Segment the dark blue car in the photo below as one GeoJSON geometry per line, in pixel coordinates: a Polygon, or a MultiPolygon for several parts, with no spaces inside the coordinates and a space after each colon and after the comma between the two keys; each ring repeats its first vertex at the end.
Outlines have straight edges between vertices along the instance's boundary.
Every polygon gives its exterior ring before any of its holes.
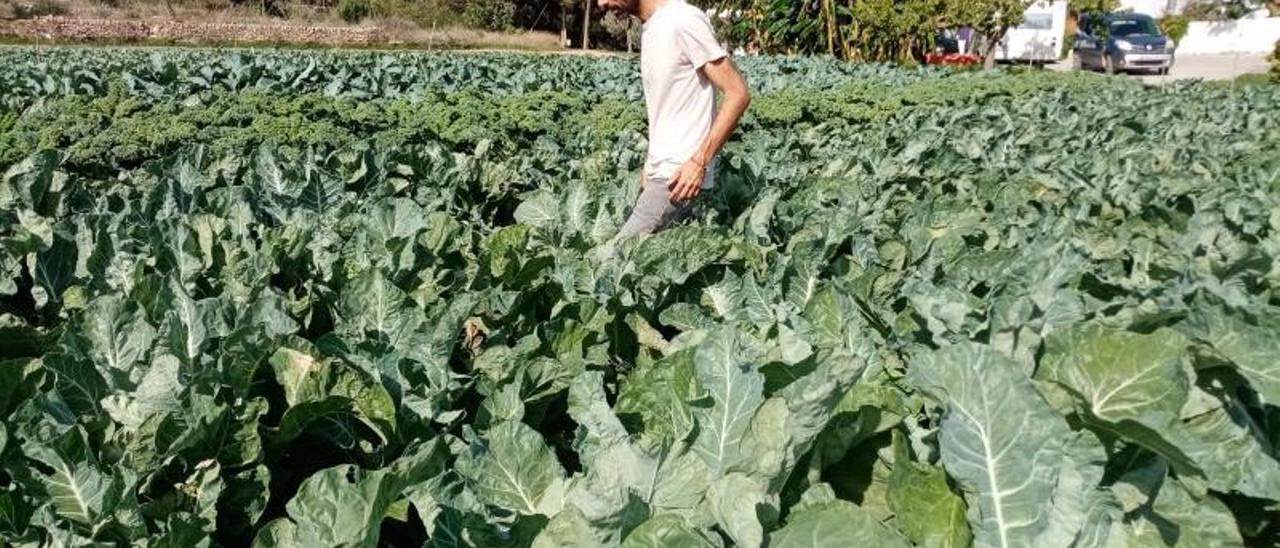
{"type": "Polygon", "coordinates": [[[1079,19],[1074,49],[1076,67],[1081,69],[1102,70],[1108,73],[1135,70],[1153,71],[1162,74],[1167,74],[1174,61],[1175,42],[1163,34],[1152,17],[1140,14],[1109,13],[1105,14],[1086,14],[1079,19]]]}

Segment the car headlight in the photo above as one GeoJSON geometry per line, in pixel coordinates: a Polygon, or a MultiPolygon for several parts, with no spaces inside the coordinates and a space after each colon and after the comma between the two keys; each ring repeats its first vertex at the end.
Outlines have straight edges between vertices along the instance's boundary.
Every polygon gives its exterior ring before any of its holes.
{"type": "Polygon", "coordinates": [[[1117,48],[1123,51],[1129,51],[1133,49],[1133,45],[1131,43],[1124,40],[1116,40],[1115,44],[1117,48]]]}
{"type": "Polygon", "coordinates": [[[1170,38],[1171,39],[1167,39],[1166,45],[1166,49],[1169,50],[1174,50],[1176,47],[1176,41],[1170,38]]]}

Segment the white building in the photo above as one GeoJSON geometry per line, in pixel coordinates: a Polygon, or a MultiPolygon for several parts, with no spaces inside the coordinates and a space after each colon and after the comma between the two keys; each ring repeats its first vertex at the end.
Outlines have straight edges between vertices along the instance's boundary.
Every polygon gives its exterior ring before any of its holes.
{"type": "Polygon", "coordinates": [[[1120,8],[1123,10],[1131,10],[1136,13],[1144,14],[1158,18],[1170,13],[1178,13],[1188,4],[1187,0],[1120,0],[1120,8]]]}
{"type": "MultiPolygon", "coordinates": [[[[1270,17],[1267,9],[1263,8],[1238,21],[1195,21],[1190,24],[1187,33],[1177,48],[1178,54],[1268,53],[1274,49],[1276,41],[1280,41],[1280,17],[1270,17]]],[[[1120,0],[1121,8],[1159,18],[1169,14],[1179,13],[1189,4],[1189,0],[1120,0]]]]}

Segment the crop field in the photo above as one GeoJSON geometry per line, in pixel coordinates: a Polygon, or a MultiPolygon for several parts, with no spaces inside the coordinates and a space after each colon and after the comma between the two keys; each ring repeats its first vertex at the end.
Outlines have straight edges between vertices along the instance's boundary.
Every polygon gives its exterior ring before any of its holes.
{"type": "Polygon", "coordinates": [[[718,185],[690,221],[647,238],[613,239],[634,200],[646,145],[638,66],[634,59],[518,55],[9,48],[0,52],[0,545],[16,546],[981,547],[1275,546],[1280,534],[1280,86],[1229,88],[1188,82],[1157,88],[1099,75],[1036,72],[958,73],[792,58],[740,60],[756,97],[724,155],[718,185]]]}

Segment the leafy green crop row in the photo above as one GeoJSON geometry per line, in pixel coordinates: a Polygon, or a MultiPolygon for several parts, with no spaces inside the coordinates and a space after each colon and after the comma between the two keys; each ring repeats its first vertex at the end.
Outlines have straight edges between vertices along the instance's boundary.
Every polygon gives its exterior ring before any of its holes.
{"type": "Polygon", "coordinates": [[[504,546],[1232,546],[1276,544],[1278,538],[1280,400],[1280,90],[1184,85],[1154,89],[1093,75],[872,75],[806,90],[760,69],[760,99],[723,158],[720,184],[693,221],[642,240],[612,239],[635,195],[644,142],[640,112],[628,94],[601,90],[445,90],[373,97],[263,88],[154,95],[111,77],[95,92],[21,99],[0,136],[0,442],[0,539],[15,545],[504,546]]]}
{"type": "MultiPolygon", "coordinates": [[[[412,97],[425,93],[462,91],[501,94],[554,90],[591,95],[607,95],[637,100],[642,96],[636,58],[519,54],[446,54],[235,50],[101,49],[0,47],[0,89],[5,90],[0,111],[16,110],[41,99],[69,95],[96,95],[105,93],[114,82],[141,99],[175,99],[210,91],[271,91],[285,93],[318,93],[362,99],[412,97]]],[[[943,76],[947,73],[934,69],[902,71],[883,65],[850,65],[825,58],[744,58],[738,62],[755,77],[757,92],[770,92],[791,86],[820,87],[840,84],[851,80],[870,79],[889,84],[900,84],[943,76]]]]}
{"type": "MultiPolygon", "coordinates": [[[[43,147],[64,150],[68,169],[104,174],[173,153],[193,140],[212,145],[214,155],[242,152],[267,140],[288,146],[318,146],[368,139],[380,147],[435,140],[468,151],[483,141],[507,155],[526,150],[543,138],[560,143],[588,133],[598,143],[611,142],[630,131],[643,130],[643,106],[634,101],[615,97],[593,98],[562,91],[539,91],[495,97],[473,92],[429,93],[410,99],[360,99],[312,94],[284,94],[262,91],[235,92],[219,91],[161,101],[142,100],[116,85],[101,96],[70,96],[46,101],[0,129],[0,163],[11,164],[43,147]]],[[[975,76],[894,86],[878,82],[847,84],[829,90],[793,89],[759,96],[743,123],[746,132],[818,123],[863,124],[889,117],[905,108],[927,108],[949,104],[969,104],[999,98],[1016,98],[1052,89],[1081,93],[1097,85],[1092,78],[1073,77],[998,79],[975,76]]]]}

